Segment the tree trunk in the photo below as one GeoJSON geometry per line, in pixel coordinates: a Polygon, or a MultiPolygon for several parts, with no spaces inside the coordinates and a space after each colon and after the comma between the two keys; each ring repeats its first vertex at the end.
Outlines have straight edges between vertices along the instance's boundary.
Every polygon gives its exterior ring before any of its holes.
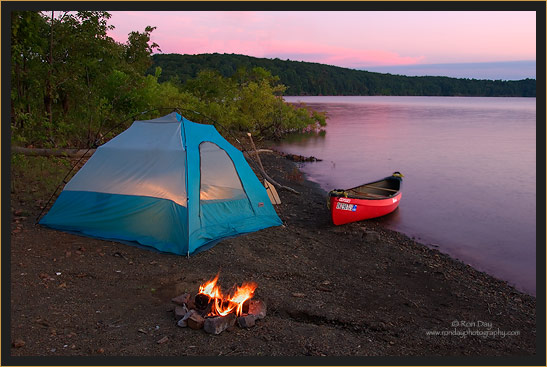
{"type": "Polygon", "coordinates": [[[49,120],[49,125],[48,129],[49,131],[50,139],[53,140],[52,133],[53,120],[52,111],[53,97],[52,84],[52,80],[53,56],[53,32],[54,14],[53,10],[51,16],[50,39],[50,48],[48,58],[48,64],[49,64],[47,80],[46,81],[46,94],[44,98],[45,109],[49,120]]]}
{"type": "Polygon", "coordinates": [[[12,98],[11,103],[11,125],[16,127],[17,126],[16,113],[15,106],[14,108],[15,102],[12,98]]]}

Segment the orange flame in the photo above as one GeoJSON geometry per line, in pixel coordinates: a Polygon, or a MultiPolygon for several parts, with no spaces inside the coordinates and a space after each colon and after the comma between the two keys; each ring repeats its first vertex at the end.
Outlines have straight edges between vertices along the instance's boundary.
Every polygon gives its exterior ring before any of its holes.
{"type": "Polygon", "coordinates": [[[231,302],[237,305],[236,314],[239,317],[242,313],[243,303],[247,300],[253,297],[255,289],[257,288],[257,284],[253,282],[247,282],[242,284],[242,286],[237,288],[235,294],[230,298],[230,302],[231,302]]]}
{"type": "Polygon", "coordinates": [[[216,277],[213,279],[201,285],[200,284],[199,292],[208,296],[213,299],[218,297],[222,297],[219,287],[216,286],[219,277],[219,273],[217,273],[216,277]]]}
{"type": "Polygon", "coordinates": [[[216,277],[209,281],[199,286],[199,293],[206,295],[213,300],[213,304],[211,312],[214,315],[226,316],[226,315],[235,310],[237,316],[241,316],[244,302],[249,299],[252,298],[257,287],[257,284],[253,282],[244,282],[241,286],[236,288],[232,295],[224,296],[221,291],[217,283],[219,277],[219,273],[217,273],[216,277]]]}

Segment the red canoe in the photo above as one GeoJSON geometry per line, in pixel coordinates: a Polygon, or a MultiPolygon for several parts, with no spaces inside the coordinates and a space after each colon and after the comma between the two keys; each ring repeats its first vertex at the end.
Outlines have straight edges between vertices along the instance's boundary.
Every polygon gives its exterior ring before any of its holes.
{"type": "Polygon", "coordinates": [[[354,188],[343,190],[334,190],[329,192],[329,199],[328,203],[330,208],[333,222],[335,225],[339,225],[362,220],[379,217],[393,212],[398,206],[402,195],[401,189],[402,185],[402,174],[395,171],[392,175],[381,180],[365,184],[354,188]]]}

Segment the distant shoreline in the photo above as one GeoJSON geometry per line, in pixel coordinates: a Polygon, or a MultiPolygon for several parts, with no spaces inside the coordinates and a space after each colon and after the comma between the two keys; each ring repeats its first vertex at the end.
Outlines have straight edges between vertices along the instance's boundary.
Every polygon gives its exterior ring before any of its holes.
{"type": "Polygon", "coordinates": [[[230,77],[242,68],[250,69],[259,67],[269,71],[272,75],[278,77],[280,83],[287,87],[286,93],[296,95],[341,95],[432,96],[444,96],[527,97],[536,96],[536,79],[508,80],[498,80],[459,78],[444,76],[405,76],[353,69],[317,63],[252,57],[247,55],[214,53],[193,55],[183,54],[156,54],[152,55],[153,65],[148,69],[147,74],[155,75],[157,67],[161,68],[160,82],[172,80],[184,81],[194,78],[201,70],[213,70],[225,77],[230,77]]]}
{"type": "Polygon", "coordinates": [[[454,63],[432,64],[399,65],[397,66],[381,66],[365,67],[357,69],[373,72],[386,73],[397,75],[410,76],[432,76],[456,78],[461,79],[494,80],[516,81],[519,80],[532,79],[536,80],[536,60],[522,60],[520,61],[482,62],[478,63],[454,63]]]}

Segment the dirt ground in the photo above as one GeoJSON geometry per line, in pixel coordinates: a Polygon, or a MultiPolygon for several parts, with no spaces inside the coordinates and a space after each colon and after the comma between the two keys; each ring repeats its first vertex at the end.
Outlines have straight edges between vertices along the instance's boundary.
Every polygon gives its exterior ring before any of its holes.
{"type": "Polygon", "coordinates": [[[528,356],[536,354],[536,299],[508,285],[401,234],[382,228],[380,221],[369,221],[334,227],[325,205],[325,194],[316,184],[306,181],[293,162],[274,154],[261,154],[266,170],[277,181],[300,191],[301,195],[279,190],[283,204],[275,207],[284,225],[222,241],[213,248],[189,258],[155,252],[119,243],[87,238],[35,226],[33,221],[40,210],[34,202],[21,202],[16,191],[12,196],[11,245],[11,319],[1,321],[10,323],[12,357],[25,356],[333,356],[528,356]],[[171,299],[184,292],[196,292],[200,284],[219,272],[223,290],[251,279],[259,284],[254,297],[267,302],[267,316],[250,329],[236,328],[216,336],[204,332],[176,326],[171,299]]]}

